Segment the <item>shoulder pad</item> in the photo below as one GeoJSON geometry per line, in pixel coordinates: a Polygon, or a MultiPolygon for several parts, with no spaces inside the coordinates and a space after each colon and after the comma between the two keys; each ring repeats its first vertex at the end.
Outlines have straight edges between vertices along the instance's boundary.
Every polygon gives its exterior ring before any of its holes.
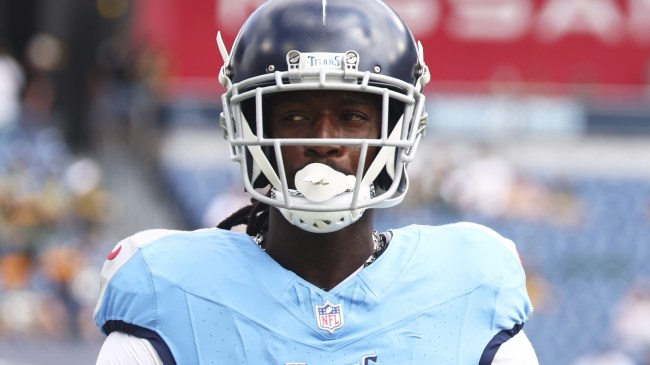
{"type": "Polygon", "coordinates": [[[107,256],[101,271],[100,292],[97,304],[95,308],[95,314],[100,307],[108,284],[112,278],[120,269],[125,264],[130,260],[140,247],[153,242],[167,236],[180,232],[175,230],[157,229],[152,230],[148,230],[137,233],[119,242],[107,256]]]}
{"type": "Polygon", "coordinates": [[[509,251],[521,261],[521,259],[516,247],[515,243],[511,240],[504,237],[494,230],[488,227],[481,224],[469,222],[460,222],[449,225],[464,228],[480,231],[493,238],[509,251]]]}

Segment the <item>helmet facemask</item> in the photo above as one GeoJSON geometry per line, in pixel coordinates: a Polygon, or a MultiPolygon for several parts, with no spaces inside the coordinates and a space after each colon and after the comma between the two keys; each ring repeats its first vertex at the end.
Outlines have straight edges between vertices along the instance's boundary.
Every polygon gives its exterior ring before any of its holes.
{"type": "MultiPolygon", "coordinates": [[[[406,168],[413,156],[421,138],[426,121],[424,110],[424,96],[414,86],[385,76],[352,70],[318,68],[313,70],[280,71],[236,84],[223,96],[224,109],[222,119],[231,147],[231,158],[240,163],[246,191],[257,200],[278,208],[291,223],[311,232],[333,232],[358,220],[367,208],[381,208],[393,206],[401,202],[408,187],[406,168]],[[257,131],[265,131],[265,97],[277,93],[303,90],[330,90],[364,92],[378,95],[382,101],[381,134],[375,139],[361,139],[273,138],[257,131]],[[302,179],[292,182],[287,180],[282,159],[282,147],[293,145],[313,146],[318,145],[354,146],[361,150],[358,168],[354,176],[339,174],[326,166],[310,166],[309,176],[296,176],[302,179]],[[364,165],[370,147],[379,147],[379,151],[369,166],[364,165]],[[268,181],[272,189],[270,196],[258,191],[268,181]],[[403,108],[399,120],[389,114],[403,108]],[[252,82],[268,86],[252,88],[252,82]],[[334,184],[338,190],[332,194],[334,184]]],[[[330,55],[334,59],[345,55],[330,55]]]]}

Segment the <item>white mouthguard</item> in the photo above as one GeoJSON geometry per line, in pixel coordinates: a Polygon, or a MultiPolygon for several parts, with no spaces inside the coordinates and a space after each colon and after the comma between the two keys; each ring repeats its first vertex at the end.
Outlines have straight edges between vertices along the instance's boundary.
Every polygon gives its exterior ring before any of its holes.
{"type": "Polygon", "coordinates": [[[355,176],[351,175],[346,175],[333,169],[325,164],[317,163],[313,163],[306,166],[296,173],[295,180],[296,189],[308,200],[314,202],[321,202],[326,201],[339,194],[354,189],[356,180],[355,176]]]}

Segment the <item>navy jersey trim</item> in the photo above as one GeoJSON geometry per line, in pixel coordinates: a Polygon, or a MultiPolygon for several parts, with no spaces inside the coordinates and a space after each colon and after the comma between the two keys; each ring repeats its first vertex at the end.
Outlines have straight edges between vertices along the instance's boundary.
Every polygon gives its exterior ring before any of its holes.
{"type": "Polygon", "coordinates": [[[503,330],[496,334],[488,344],[484,350],[479,362],[479,365],[491,365],[501,345],[516,335],[523,327],[523,323],[521,324],[516,324],[512,329],[508,330],[503,330]]]}
{"type": "Polygon", "coordinates": [[[112,332],[122,332],[141,338],[148,340],[152,345],[158,354],[164,365],[176,365],[175,360],[169,348],[160,335],[153,331],[136,325],[117,320],[108,320],[102,327],[103,331],[108,335],[112,332]]]}

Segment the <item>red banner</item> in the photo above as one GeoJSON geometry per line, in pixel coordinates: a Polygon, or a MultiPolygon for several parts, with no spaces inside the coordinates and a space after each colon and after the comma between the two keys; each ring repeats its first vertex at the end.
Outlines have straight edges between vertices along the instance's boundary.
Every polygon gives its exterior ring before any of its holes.
{"type": "MultiPolygon", "coordinates": [[[[650,0],[393,0],[387,2],[397,10],[424,46],[426,60],[434,81],[480,82],[497,79],[530,82],[619,84],[624,85],[641,85],[650,82],[650,0]]],[[[134,38],[139,46],[150,46],[163,52],[168,57],[172,77],[181,79],[196,78],[211,78],[215,80],[222,61],[215,42],[216,32],[221,31],[229,48],[247,15],[265,0],[197,0],[187,1],[165,0],[138,0],[134,16],[134,38]]]]}

